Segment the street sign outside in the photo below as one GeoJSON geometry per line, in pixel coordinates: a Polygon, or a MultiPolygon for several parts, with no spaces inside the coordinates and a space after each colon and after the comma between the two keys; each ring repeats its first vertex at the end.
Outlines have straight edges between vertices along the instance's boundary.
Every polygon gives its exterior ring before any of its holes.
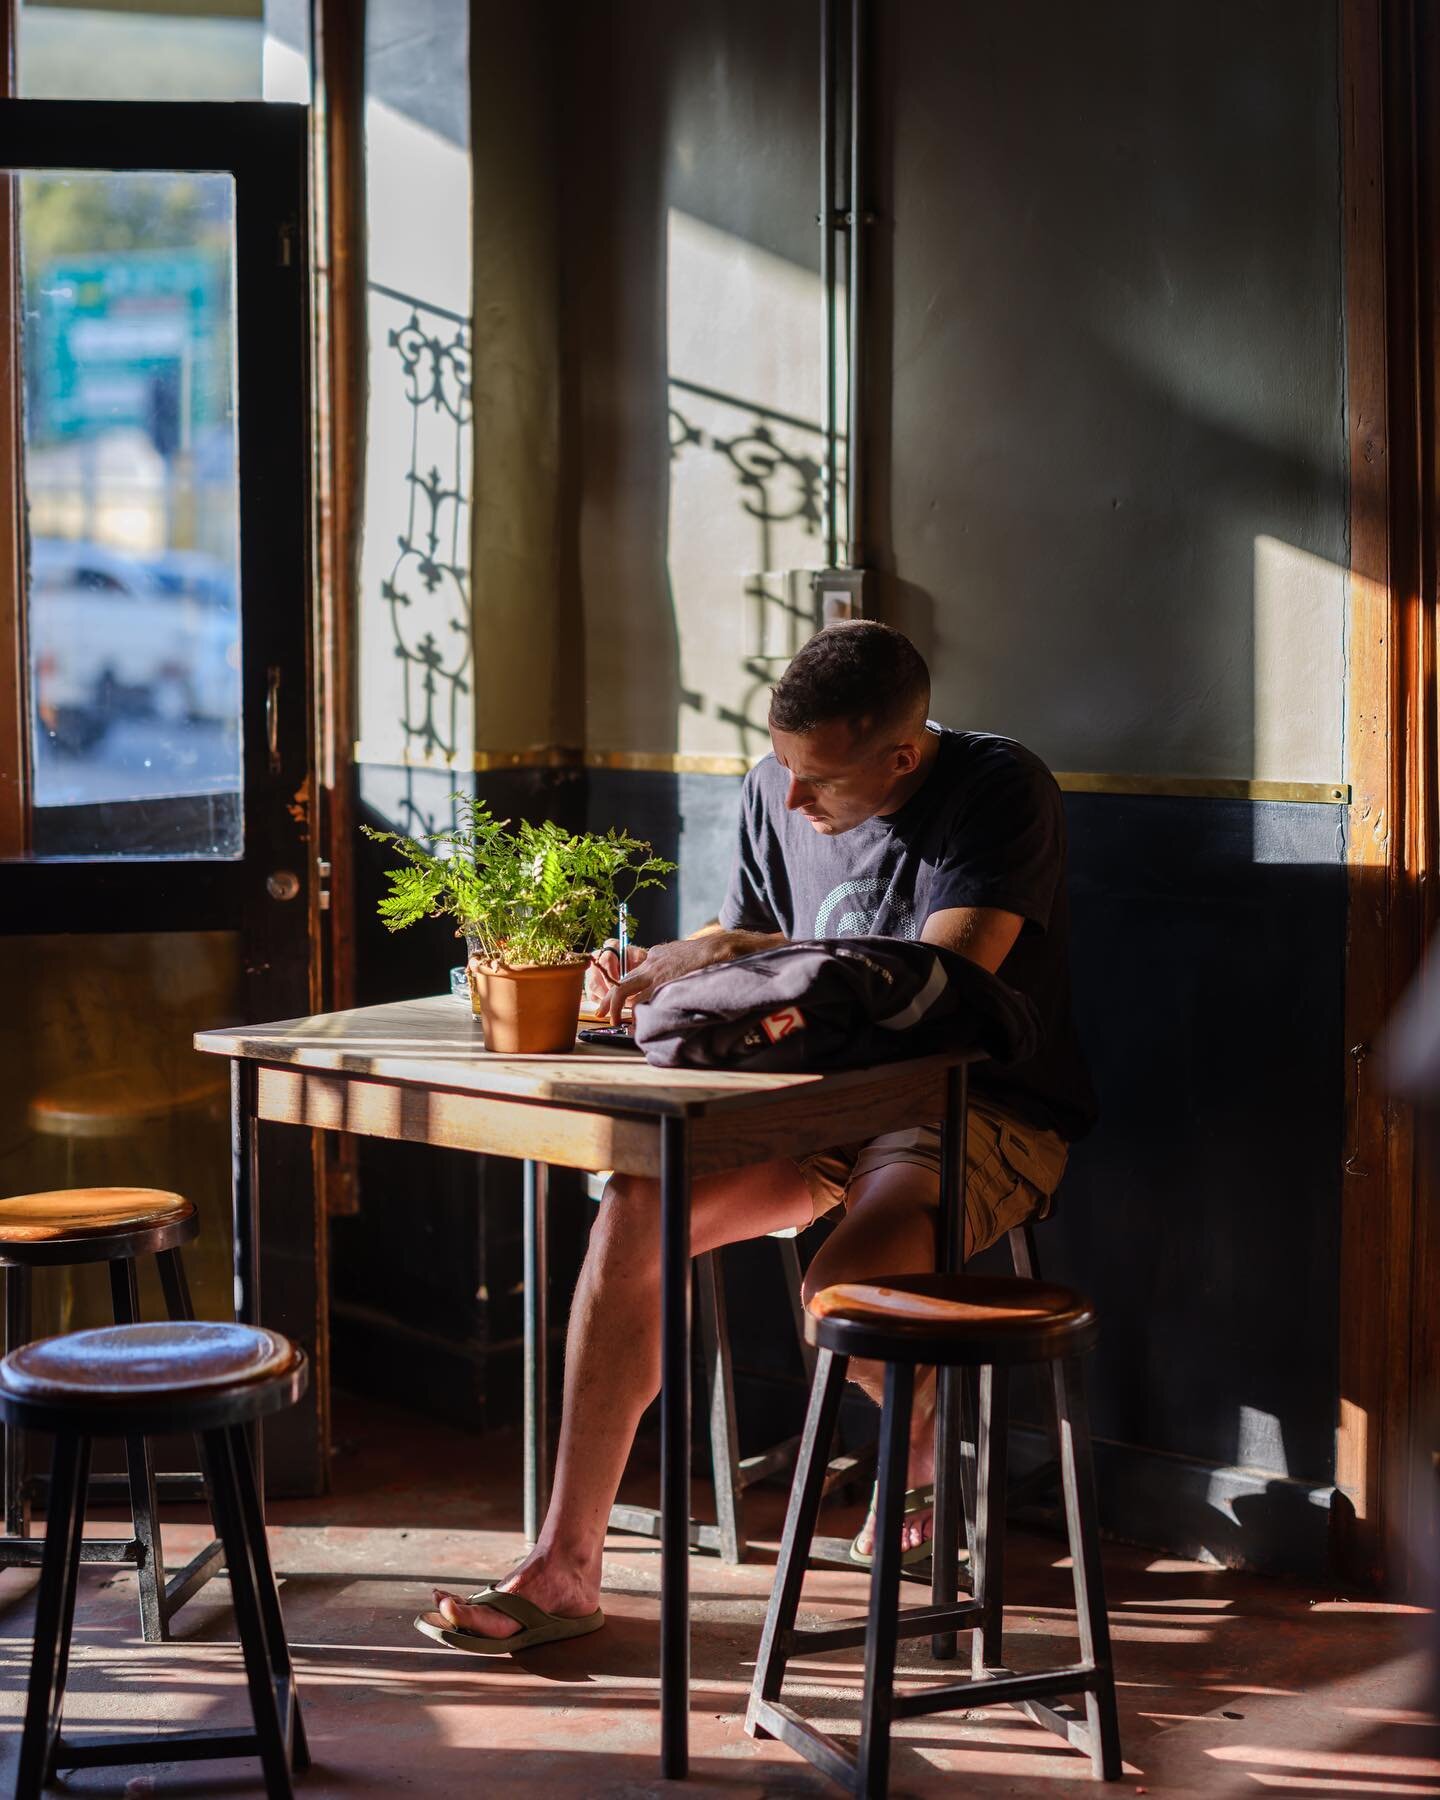
{"type": "Polygon", "coordinates": [[[33,446],[126,426],[137,426],[154,436],[163,455],[187,444],[194,430],[223,422],[231,384],[219,360],[228,354],[228,259],[220,253],[185,251],[135,251],[55,260],[42,270],[36,285],[40,342],[28,435],[33,446]]]}

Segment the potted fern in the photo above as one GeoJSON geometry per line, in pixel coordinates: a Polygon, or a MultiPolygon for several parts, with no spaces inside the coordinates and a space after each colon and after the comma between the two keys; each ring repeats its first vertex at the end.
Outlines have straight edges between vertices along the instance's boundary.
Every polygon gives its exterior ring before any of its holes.
{"type": "Polygon", "coordinates": [[[594,951],[614,932],[620,908],[642,889],[661,886],[675,865],[655,856],[650,845],[618,832],[572,834],[551,821],[537,824],[496,819],[484,803],[456,794],[457,821],[454,829],[417,838],[361,826],[367,837],[395,848],[403,865],[387,872],[391,891],[380,900],[377,911],[387,928],[395,932],[428,917],[452,917],[469,950],[467,969],[473,1009],[481,1019],[486,1049],[504,1053],[548,1053],[573,1050],[587,966],[594,951]]]}

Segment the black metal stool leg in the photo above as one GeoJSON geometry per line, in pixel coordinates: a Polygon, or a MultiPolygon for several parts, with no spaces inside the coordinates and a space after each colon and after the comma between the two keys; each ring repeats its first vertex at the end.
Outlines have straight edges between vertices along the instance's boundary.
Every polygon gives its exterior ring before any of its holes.
{"type": "Polygon", "coordinates": [[[181,1255],[177,1248],[156,1253],[156,1263],[169,1317],[174,1321],[194,1320],[195,1314],[181,1255]]]}
{"type": "Polygon", "coordinates": [[[705,1369],[713,1482],[720,1553],[723,1561],[737,1565],[747,1554],[742,1508],[738,1429],[722,1270],[718,1253],[709,1251],[695,1259],[698,1301],[697,1327],[705,1369]]]}
{"type": "Polygon", "coordinates": [[[972,1636],[972,1672],[978,1679],[990,1668],[1003,1666],[1004,1565],[1009,1368],[986,1366],[980,1370],[978,1445],[978,1484],[972,1569],[972,1593],[984,1606],[980,1621],[972,1636]]]}
{"type": "Polygon", "coordinates": [[[90,1446],[87,1438],[65,1435],[55,1440],[44,1551],[38,1590],[26,1708],[15,1791],[16,1800],[38,1800],[50,1776],[60,1728],[85,1511],[85,1496],[89,1472],[90,1446]]]}
{"type": "Polygon", "coordinates": [[[757,1659],[756,1680],[746,1722],[746,1731],[757,1737],[771,1735],[756,1717],[756,1702],[778,1703],[788,1654],[784,1646],[793,1628],[824,1487],[829,1449],[835,1430],[849,1360],[823,1349],[818,1356],[780,1547],[775,1578],[757,1659]]]}
{"type": "Polygon", "coordinates": [[[284,1727],[274,1683],[253,1553],[239,1490],[239,1479],[227,1430],[215,1430],[202,1433],[202,1448],[217,1527],[223,1540],[255,1729],[256,1749],[261,1761],[268,1800],[294,1800],[284,1727]]]}
{"type": "Polygon", "coordinates": [[[814,1379],[818,1351],[807,1339],[805,1333],[806,1310],[803,1298],[803,1275],[796,1237],[776,1237],[774,1241],[780,1256],[783,1278],[790,1307],[797,1345],[807,1379],[814,1379]]]}
{"type": "Polygon", "coordinates": [[[865,1682],[855,1788],[859,1800],[882,1800],[887,1790],[895,1663],[898,1640],[898,1611],[903,1508],[908,1468],[914,1370],[909,1364],[887,1363],[885,1371],[875,1549],[865,1650],[865,1682]]]}
{"type": "Polygon", "coordinates": [[[242,1518],[251,1547],[260,1614],[263,1622],[270,1665],[277,1684],[283,1684],[289,1696],[289,1716],[281,1722],[289,1727],[293,1768],[301,1771],[311,1766],[299,1699],[295,1689],[293,1668],[252,1465],[250,1461],[248,1435],[243,1427],[231,1427],[228,1433],[237,1480],[242,1518]]]}
{"type": "Polygon", "coordinates": [[[1028,1220],[1008,1231],[1007,1236],[1014,1274],[1019,1278],[1037,1280],[1038,1259],[1033,1226],[1028,1220]]]}
{"type": "MultiPolygon", "coordinates": [[[[144,1435],[132,1435],[124,1438],[134,1535],[139,1547],[137,1570],[142,1638],[147,1643],[167,1641],[169,1636],[164,1594],[165,1574],[152,1451],[144,1435]]],[[[109,1262],[113,1314],[118,1325],[139,1322],[138,1284],[134,1261],[128,1258],[109,1262]]]]}
{"type": "Polygon", "coordinates": [[[1122,1762],[1093,1473],[1093,1461],[1082,1365],[1076,1357],[1053,1364],[1053,1385],[1060,1436],[1062,1474],[1081,1658],[1095,1668],[1095,1685],[1084,1694],[1089,1750],[1094,1774],[1106,1780],[1120,1779],[1122,1762]]]}
{"type": "MultiPolygon", "coordinates": [[[[29,1538],[31,1528],[29,1500],[26,1492],[25,1435],[18,1427],[7,1424],[4,1428],[4,1491],[5,1533],[13,1537],[29,1538]]],[[[32,1334],[30,1269],[16,1263],[5,1268],[4,1354],[29,1342],[32,1334]]]]}

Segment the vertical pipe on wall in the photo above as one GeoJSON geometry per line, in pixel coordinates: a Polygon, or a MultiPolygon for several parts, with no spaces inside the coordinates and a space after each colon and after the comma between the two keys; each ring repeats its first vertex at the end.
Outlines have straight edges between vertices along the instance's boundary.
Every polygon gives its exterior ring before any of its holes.
{"type": "Polygon", "coordinates": [[[863,270],[863,238],[866,219],[863,194],[863,176],[866,123],[863,102],[863,0],[850,0],[849,231],[847,293],[848,307],[847,566],[858,567],[862,565],[863,481],[862,400],[864,311],[863,270]]]}
{"type": "Polygon", "coordinates": [[[825,471],[824,475],[825,567],[835,568],[838,556],[838,510],[837,297],[835,167],[836,70],[835,65],[833,0],[820,0],[820,235],[822,291],[825,318],[824,401],[825,471]]]}

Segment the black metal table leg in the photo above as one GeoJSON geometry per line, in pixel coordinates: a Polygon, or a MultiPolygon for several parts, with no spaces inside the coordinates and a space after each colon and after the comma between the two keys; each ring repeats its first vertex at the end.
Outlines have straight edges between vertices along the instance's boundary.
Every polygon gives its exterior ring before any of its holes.
{"type": "MultiPolygon", "coordinates": [[[[239,1323],[261,1325],[259,1273],[258,1069],[244,1057],[231,1061],[231,1152],[234,1314],[239,1323]]],[[[264,1505],[263,1429],[258,1421],[249,1427],[254,1471],[262,1512],[264,1505]]]]}
{"type": "Polygon", "coordinates": [[[660,1610],[661,1760],[663,1777],[680,1780],[688,1773],[688,1704],[690,1652],[688,1606],[691,1309],[689,1137],[686,1120],[666,1117],[660,1124],[661,1178],[661,1585],[660,1610]]]}
{"type": "Polygon", "coordinates": [[[548,1500],[548,1231],[548,1166],[528,1159],[523,1164],[524,1202],[523,1284],[524,1288],[524,1529],[527,1542],[536,1543],[548,1500]]]}
{"type": "MultiPolygon", "coordinates": [[[[932,1603],[937,1607],[953,1605],[957,1597],[961,1471],[959,1371],[944,1367],[937,1374],[935,1507],[933,1516],[932,1603]]],[[[942,1273],[958,1273],[964,1266],[966,1139],[968,1127],[968,1066],[960,1063],[946,1071],[946,1107],[941,1130],[941,1184],[937,1268],[942,1273]]],[[[958,1638],[953,1630],[932,1636],[932,1654],[938,1661],[955,1658],[958,1638]]]]}

